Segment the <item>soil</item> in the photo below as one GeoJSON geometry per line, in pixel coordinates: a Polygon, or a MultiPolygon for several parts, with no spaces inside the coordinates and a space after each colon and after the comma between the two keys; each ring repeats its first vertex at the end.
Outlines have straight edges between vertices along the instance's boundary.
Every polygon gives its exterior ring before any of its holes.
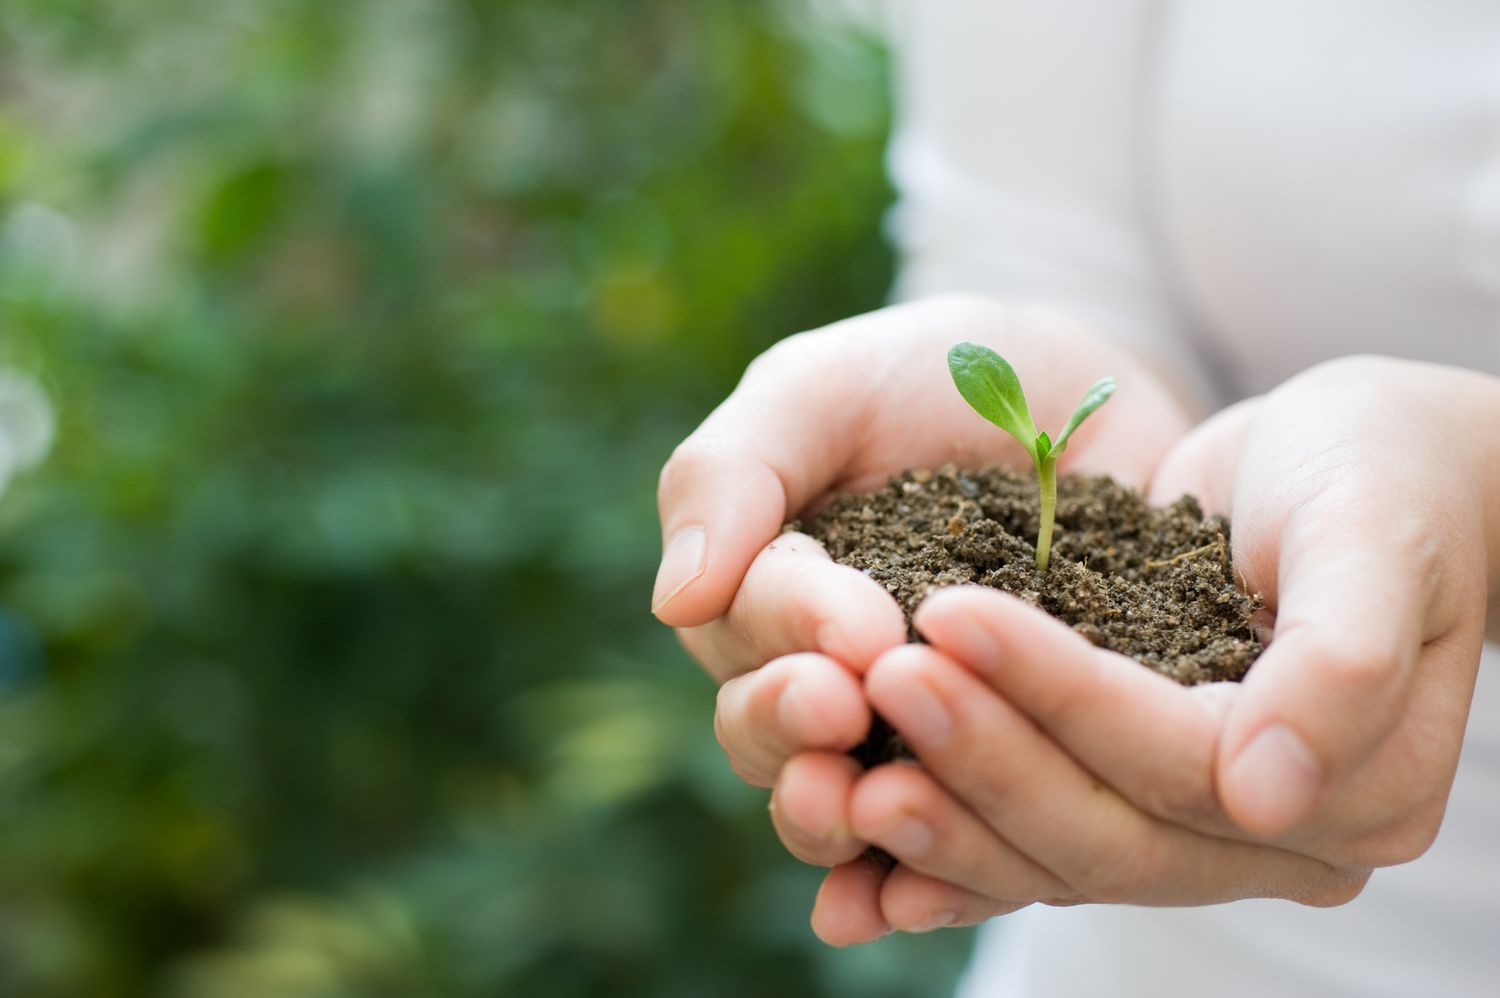
{"type": "MultiPolygon", "coordinates": [[[[1263,648],[1251,623],[1261,601],[1237,587],[1229,556],[1229,523],[1219,516],[1207,517],[1189,495],[1166,507],[1152,507],[1140,493],[1105,477],[1065,476],[1059,479],[1052,561],[1046,574],[1036,572],[1034,545],[1040,519],[1036,477],[998,468],[965,471],[947,465],[936,471],[908,470],[873,494],[839,496],[807,523],[788,523],[820,541],[835,561],[860,569],[888,590],[910,618],[917,605],[934,589],[957,584],[978,584],[1005,590],[1061,619],[1098,646],[1113,650],[1185,685],[1241,679],[1263,648]]],[[[910,753],[881,721],[854,755],[868,766],[910,753]]]]}

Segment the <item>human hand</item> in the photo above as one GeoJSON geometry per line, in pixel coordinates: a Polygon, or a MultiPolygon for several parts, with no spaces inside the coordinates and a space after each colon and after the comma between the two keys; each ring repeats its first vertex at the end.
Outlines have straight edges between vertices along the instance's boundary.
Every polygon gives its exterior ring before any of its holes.
{"type": "Polygon", "coordinates": [[[1355,897],[1372,869],[1420,856],[1436,835],[1455,769],[1484,629],[1487,590],[1494,581],[1500,462],[1479,431],[1500,414],[1500,384],[1471,372],[1372,358],[1352,358],[1317,367],[1261,399],[1234,407],[1195,430],[1164,460],[1152,494],[1160,502],[1187,491],[1233,516],[1235,565],[1274,615],[1273,641],[1243,683],[1185,689],[1083,640],[1063,625],[1003,594],[969,589],[937,593],[918,610],[916,624],[933,648],[901,648],[877,660],[866,679],[870,702],[905,735],[923,764],[886,766],[859,777],[851,797],[850,828],[898,857],[903,865],[884,881],[867,871],[825,887],[814,918],[825,938],[859,942],[881,921],[907,929],[976,921],[1035,901],[1199,904],[1269,895],[1325,906],[1355,897]]]}
{"type": "Polygon", "coordinates": [[[976,416],[953,388],[945,357],[952,343],[966,339],[999,349],[1023,374],[1034,414],[1042,425],[1061,425],[1087,387],[1102,374],[1114,374],[1122,389],[1108,418],[1081,428],[1062,459],[1064,471],[1109,473],[1126,482],[1145,483],[1161,456],[1189,425],[1182,406],[1126,351],[1050,312],[965,298],[943,298],[892,308],[787,339],[754,362],[733,394],[675,452],[662,472],[660,500],[665,552],[652,606],[721,687],[715,729],[736,773],[757,786],[774,786],[772,813],[780,835],[796,856],[824,865],[848,862],[865,848],[846,826],[847,797],[860,768],[843,753],[863,739],[871,719],[858,676],[879,654],[906,641],[906,626],[898,606],[878,584],[853,569],[834,564],[811,537],[778,533],[784,521],[838,492],[872,488],[906,467],[1029,461],[1015,442],[976,416]]]}

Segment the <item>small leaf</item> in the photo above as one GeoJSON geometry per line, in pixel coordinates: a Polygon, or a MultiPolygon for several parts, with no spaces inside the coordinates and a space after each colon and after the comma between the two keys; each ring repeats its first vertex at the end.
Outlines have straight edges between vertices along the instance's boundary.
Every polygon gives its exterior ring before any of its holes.
{"type": "Polygon", "coordinates": [[[1064,450],[1071,435],[1085,419],[1106,402],[1112,395],[1117,387],[1113,377],[1106,376],[1093,384],[1086,392],[1082,400],[1063,428],[1053,448],[1053,453],[1059,454],[1064,450]]]}
{"type": "Polygon", "coordinates": [[[962,396],[983,417],[1011,434],[1035,457],[1037,450],[1037,432],[1016,372],[1005,360],[992,350],[972,343],[963,342],[953,346],[948,353],[949,368],[955,384],[962,396]]]}
{"type": "Polygon", "coordinates": [[[1046,459],[1049,455],[1053,453],[1053,446],[1048,434],[1044,431],[1038,431],[1037,440],[1034,452],[1035,459],[1039,464],[1046,459]]]}

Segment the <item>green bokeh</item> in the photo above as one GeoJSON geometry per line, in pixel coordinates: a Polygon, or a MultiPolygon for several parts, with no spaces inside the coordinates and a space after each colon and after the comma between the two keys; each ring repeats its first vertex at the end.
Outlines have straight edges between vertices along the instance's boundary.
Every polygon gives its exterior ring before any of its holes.
{"type": "Polygon", "coordinates": [[[764,795],[732,779],[711,736],[712,688],[645,612],[658,549],[653,490],[660,462],[760,351],[782,336],[879,305],[891,274],[879,221],[890,196],[881,169],[888,105],[885,55],[869,36],[791,3],[521,0],[10,0],[0,7],[0,363],[35,374],[55,402],[59,424],[53,457],[0,502],[0,995],[237,998],[387,995],[894,996],[946,994],[968,941],[962,933],[892,940],[851,952],[820,948],[805,925],[817,876],[782,853],[764,818],[764,795]]]}

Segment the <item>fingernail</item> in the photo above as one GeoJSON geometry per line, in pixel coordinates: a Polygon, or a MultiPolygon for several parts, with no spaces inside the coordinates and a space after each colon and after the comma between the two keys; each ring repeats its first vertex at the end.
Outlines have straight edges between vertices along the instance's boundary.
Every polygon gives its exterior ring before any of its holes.
{"type": "Polygon", "coordinates": [[[932,831],[923,823],[913,817],[905,817],[889,830],[879,837],[879,844],[899,858],[919,858],[927,853],[932,845],[934,837],[932,831]]]}
{"type": "Polygon", "coordinates": [[[966,666],[983,671],[993,670],[999,666],[1001,658],[999,645],[986,626],[981,622],[973,611],[966,607],[957,607],[950,612],[942,630],[942,646],[959,657],[966,666]]]}
{"type": "Polygon", "coordinates": [[[657,614],[688,586],[703,574],[706,566],[706,532],[702,526],[688,526],[674,533],[665,546],[652,596],[652,613],[657,614]]]}
{"type": "Polygon", "coordinates": [[[899,701],[886,705],[882,712],[896,730],[919,747],[938,747],[946,743],[952,735],[953,723],[947,708],[932,689],[920,680],[913,679],[904,686],[899,701]]]}
{"type": "Polygon", "coordinates": [[[1320,768],[1310,748],[1285,724],[1276,723],[1264,729],[1247,744],[1231,764],[1226,774],[1228,789],[1240,798],[1241,808],[1264,828],[1280,830],[1292,825],[1307,815],[1315,805],[1322,783],[1320,768]]]}

